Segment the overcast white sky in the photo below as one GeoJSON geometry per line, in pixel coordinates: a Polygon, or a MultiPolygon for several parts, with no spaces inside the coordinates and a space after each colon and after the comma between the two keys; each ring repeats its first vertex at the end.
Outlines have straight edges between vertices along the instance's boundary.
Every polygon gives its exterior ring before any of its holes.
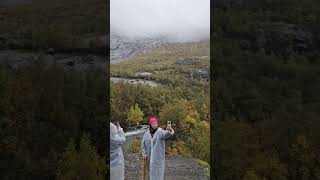
{"type": "Polygon", "coordinates": [[[177,40],[187,41],[194,40],[209,39],[210,29],[210,0],[111,0],[110,8],[111,10],[111,33],[118,32],[133,37],[139,37],[149,35],[164,35],[177,40]]]}

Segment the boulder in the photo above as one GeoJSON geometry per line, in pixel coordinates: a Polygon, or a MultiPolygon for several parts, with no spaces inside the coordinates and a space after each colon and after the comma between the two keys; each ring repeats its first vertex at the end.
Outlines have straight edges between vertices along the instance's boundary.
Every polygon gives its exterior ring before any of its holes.
{"type": "Polygon", "coordinates": [[[189,58],[183,58],[185,59],[182,58],[178,59],[175,63],[175,64],[182,65],[194,65],[198,63],[196,60],[189,58]]]}
{"type": "Polygon", "coordinates": [[[24,44],[20,41],[19,41],[16,39],[8,39],[7,42],[7,46],[11,49],[20,49],[24,47],[24,44]]]}
{"type": "Polygon", "coordinates": [[[209,77],[210,75],[208,70],[200,69],[196,70],[193,70],[191,73],[191,77],[194,79],[209,79],[209,77]]]}
{"type": "Polygon", "coordinates": [[[52,56],[55,52],[56,51],[52,48],[48,48],[45,52],[47,54],[51,54],[52,56]]]}

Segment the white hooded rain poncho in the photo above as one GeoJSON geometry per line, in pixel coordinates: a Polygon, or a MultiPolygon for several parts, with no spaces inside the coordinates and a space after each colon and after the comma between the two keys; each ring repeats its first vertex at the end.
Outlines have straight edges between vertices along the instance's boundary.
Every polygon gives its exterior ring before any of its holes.
{"type": "Polygon", "coordinates": [[[152,137],[149,130],[144,134],[141,146],[142,146],[142,153],[143,157],[147,157],[149,180],[162,180],[164,179],[165,159],[165,140],[169,137],[174,134],[173,128],[171,132],[167,130],[163,130],[163,129],[159,127],[152,137]]]}
{"type": "Polygon", "coordinates": [[[122,128],[120,126],[119,130],[113,123],[110,123],[110,180],[124,180],[124,157],[122,151],[121,146],[126,140],[125,135],[122,128]]]}

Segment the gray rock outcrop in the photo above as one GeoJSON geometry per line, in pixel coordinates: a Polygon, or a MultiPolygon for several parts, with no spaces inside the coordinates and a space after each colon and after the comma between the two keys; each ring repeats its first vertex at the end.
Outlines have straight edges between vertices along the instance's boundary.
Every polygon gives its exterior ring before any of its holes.
{"type": "Polygon", "coordinates": [[[165,42],[166,41],[159,38],[138,38],[140,39],[128,38],[128,37],[115,34],[111,34],[110,39],[110,55],[111,63],[115,63],[123,61],[128,59],[139,53],[144,53],[153,48],[157,48],[164,44],[165,42]]]}

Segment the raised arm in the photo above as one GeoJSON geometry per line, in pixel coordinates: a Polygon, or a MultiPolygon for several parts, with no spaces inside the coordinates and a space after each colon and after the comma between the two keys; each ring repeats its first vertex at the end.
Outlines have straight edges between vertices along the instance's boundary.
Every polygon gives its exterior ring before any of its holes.
{"type": "Polygon", "coordinates": [[[163,130],[162,135],[162,139],[166,140],[167,139],[171,136],[174,135],[174,130],[171,128],[167,129],[169,130],[163,130]]]}

